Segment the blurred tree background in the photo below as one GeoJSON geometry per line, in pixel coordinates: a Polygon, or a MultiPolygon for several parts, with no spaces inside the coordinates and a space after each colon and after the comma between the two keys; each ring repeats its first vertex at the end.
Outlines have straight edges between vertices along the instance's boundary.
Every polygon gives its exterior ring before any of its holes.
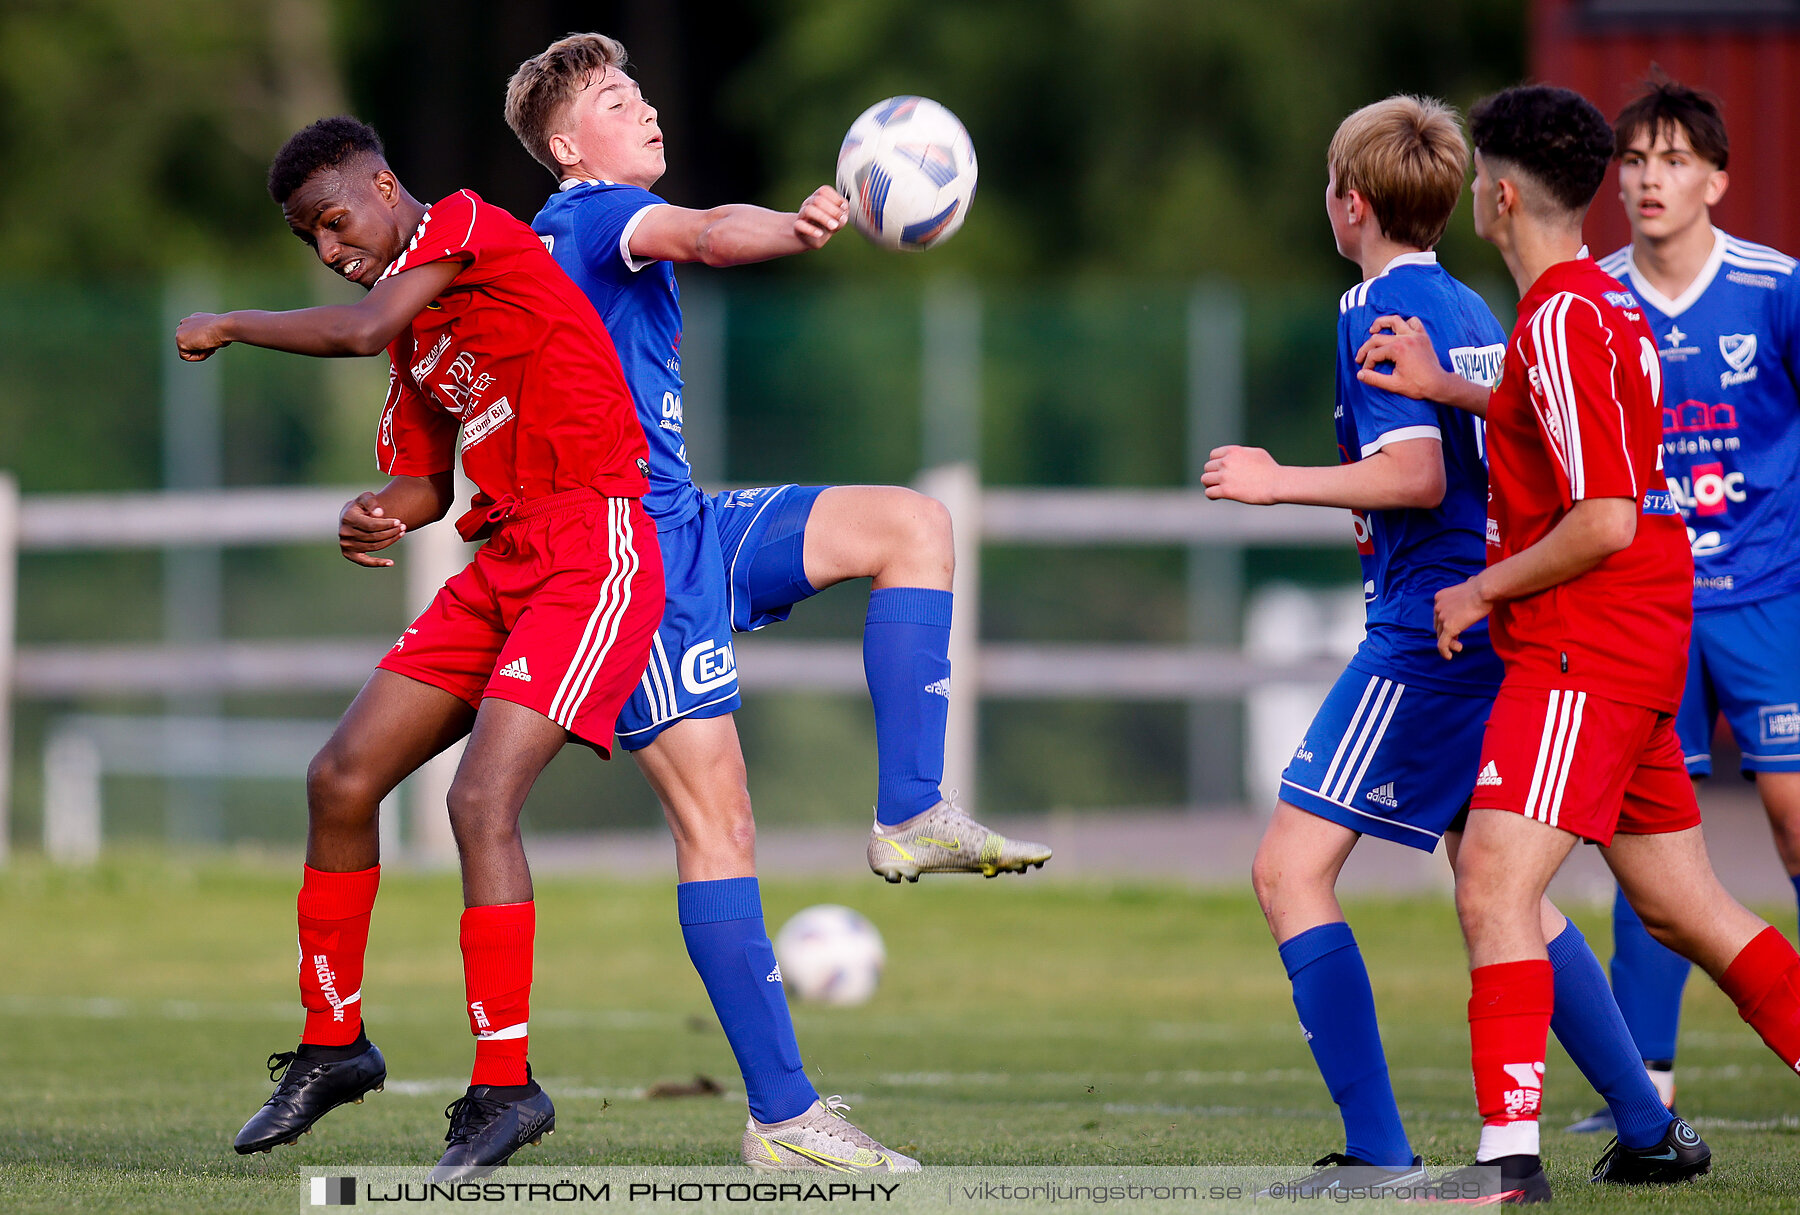
{"type": "MultiPolygon", "coordinates": [[[[928,256],[891,256],[846,235],[818,255],[721,274],[684,268],[684,285],[713,287],[727,308],[728,481],[909,482],[920,467],[920,296],[937,280],[955,280],[980,293],[983,327],[981,463],[989,484],[1174,485],[1184,481],[1184,305],[1194,282],[1226,278],[1242,288],[1247,320],[1247,439],[1290,459],[1328,461],[1334,300],[1356,272],[1335,254],[1322,211],[1325,143],[1348,111],[1396,91],[1430,93],[1461,107],[1523,75],[1526,15],[1521,0],[1440,0],[1423,21],[1414,6],[1348,6],[1336,0],[1076,0],[611,0],[389,0],[5,0],[0,6],[0,308],[10,379],[0,404],[0,461],[32,492],[156,487],[171,283],[223,306],[292,306],[342,297],[343,287],[288,234],[262,186],[267,159],[297,125],[347,109],[381,128],[400,176],[421,199],[467,186],[528,219],[553,185],[503,125],[501,93],[515,64],[570,30],[600,29],[623,38],[668,137],[670,169],[659,190],[680,205],[749,200],[786,208],[832,176],[838,140],[857,112],[896,92],[938,97],[970,127],[982,162],[981,191],[963,233],[928,256]]],[[[984,804],[1007,810],[1178,803],[1185,797],[1181,706],[1040,703],[989,707],[984,719],[984,804]]],[[[369,482],[369,436],[385,370],[380,360],[330,365],[235,348],[221,360],[227,484],[369,482]]],[[[1186,631],[1180,551],[993,550],[984,573],[984,631],[997,638],[1183,640],[1186,631]]],[[[814,697],[756,696],[741,718],[762,818],[861,819],[874,783],[866,706],[814,697]]],[[[378,634],[401,624],[397,589],[326,554],[260,549],[230,555],[231,635],[378,634]]],[[[155,554],[28,556],[22,569],[21,642],[154,638],[154,607],[120,620],[119,603],[157,603],[161,568],[155,554]]],[[[542,827],[655,820],[648,795],[624,763],[602,770],[584,756],[556,765],[530,811],[542,827]]],[[[32,835],[35,749],[56,713],[148,707],[112,701],[22,706],[17,775],[19,837],[32,835]]],[[[237,833],[292,840],[302,815],[293,789],[233,792],[237,833]]],[[[1446,264],[1478,285],[1500,279],[1501,267],[1463,212],[1443,243],[1446,264]]],[[[862,598],[844,589],[799,612],[787,635],[855,635],[862,598]]],[[[332,715],[341,699],[256,698],[232,711],[332,715]]],[[[1296,561],[1252,554],[1251,577],[1294,576],[1296,561]]],[[[1347,558],[1305,562],[1301,577],[1348,579],[1347,558]]]]}

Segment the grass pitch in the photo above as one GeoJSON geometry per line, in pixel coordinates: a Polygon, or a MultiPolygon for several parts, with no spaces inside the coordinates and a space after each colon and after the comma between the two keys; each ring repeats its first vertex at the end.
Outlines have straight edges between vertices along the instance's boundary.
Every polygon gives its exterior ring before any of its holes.
{"type": "MultiPolygon", "coordinates": [[[[867,914],[885,934],[891,959],[882,990],[869,1006],[848,1010],[795,1009],[802,1049],[819,1092],[844,1094],[860,1126],[931,1164],[1301,1164],[1343,1145],[1335,1111],[1300,1038],[1282,970],[1248,891],[1206,893],[1169,887],[937,879],[893,889],[863,873],[839,881],[766,884],[770,928],[809,903],[842,902],[867,914]]],[[[245,1159],[231,1153],[230,1137],[269,1092],[262,1058],[292,1047],[299,1024],[292,951],[296,864],[179,863],[139,856],[77,874],[24,862],[0,876],[0,1077],[0,1207],[10,1211],[293,1211],[301,1202],[299,1167],[432,1163],[441,1150],[442,1106],[463,1091],[470,1054],[457,945],[458,885],[451,877],[388,873],[375,914],[365,985],[368,1025],[390,1062],[388,1091],[331,1115],[299,1146],[245,1159]]],[[[532,1050],[536,1071],[559,1107],[558,1134],[518,1158],[529,1165],[734,1164],[745,1112],[735,1066],[681,944],[670,877],[634,883],[559,878],[541,882],[532,1050]],[[704,1074],[726,1084],[724,1098],[647,1099],[644,1089],[704,1074]]],[[[1792,1211],[1800,1194],[1800,1088],[1707,983],[1691,984],[1680,1065],[1680,1103],[1716,1150],[1713,1176],[1675,1191],[1602,1192],[1584,1180],[1605,1142],[1546,1129],[1545,1152],[1560,1207],[1573,1210],[1792,1211]]],[[[1467,1069],[1466,970],[1447,901],[1353,902],[1349,913],[1370,964],[1398,1095],[1416,1148],[1433,1164],[1466,1163],[1478,1135],[1467,1069]]],[[[1544,1126],[1554,1129],[1593,1109],[1596,1100],[1553,1046],[1544,1126]]],[[[1605,917],[1589,910],[1577,917],[1605,953],[1605,917]]]]}

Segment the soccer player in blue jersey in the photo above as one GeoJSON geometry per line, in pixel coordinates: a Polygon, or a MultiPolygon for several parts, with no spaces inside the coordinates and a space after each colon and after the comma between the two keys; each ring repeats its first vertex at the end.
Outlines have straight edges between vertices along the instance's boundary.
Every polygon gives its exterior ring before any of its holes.
{"type": "MultiPolygon", "coordinates": [[[[1614,126],[1621,195],[1632,230],[1632,243],[1601,261],[1601,267],[1631,289],[1658,339],[1664,389],[1663,458],[1671,492],[1686,517],[1695,565],[1694,612],[1686,686],[1676,725],[1690,775],[1710,776],[1713,727],[1722,712],[1742,753],[1742,773],[1755,780],[1782,860],[1800,898],[1800,393],[1800,279],[1794,258],[1715,229],[1709,213],[1728,189],[1729,138],[1715,98],[1660,77],[1622,110],[1614,126]]],[[[1651,1077],[1668,1104],[1674,1101],[1673,1065],[1682,993],[1692,965],[1652,939],[1621,894],[1614,907],[1613,987],[1651,1077]]],[[[1608,1110],[1569,1127],[1577,1131],[1612,1130],[1608,1110]]]]}
{"type": "MultiPolygon", "coordinates": [[[[1453,863],[1461,820],[1476,783],[1484,726],[1503,672],[1482,624],[1464,633],[1455,662],[1440,657],[1433,625],[1433,596],[1484,568],[1487,475],[1480,422],[1447,404],[1409,399],[1359,381],[1356,355],[1377,316],[1421,317],[1438,340],[1443,368],[1484,386],[1499,381],[1506,336],[1480,298],[1440,268],[1433,253],[1461,192],[1470,157],[1454,113],[1438,102],[1400,95],[1361,109],[1343,121],[1329,148],[1326,206],[1338,250],[1360,267],[1364,279],[1340,299],[1335,422],[1341,463],[1334,467],[1282,467],[1261,449],[1228,445],[1213,452],[1202,478],[1209,496],[1260,504],[1290,502],[1351,508],[1364,579],[1367,637],[1314,719],[1282,778],[1280,798],[1254,861],[1253,882],[1288,974],[1303,1030],[1345,1124],[1346,1148],[1317,1161],[1319,1171],[1299,1183],[1308,1194],[1353,1186],[1413,1184],[1424,1176],[1401,1121],[1385,1062],[1369,977],[1334,891],[1337,875],[1363,834],[1430,851],[1445,837],[1453,863]]],[[[1645,1077],[1598,963],[1579,931],[1546,901],[1541,912],[1556,984],[1556,1032],[1573,1059],[1615,1109],[1627,1149],[1652,1148],[1669,1132],[1672,1118],[1645,1077]]]]}
{"type": "Polygon", "coordinates": [[[868,855],[871,868],[894,883],[927,872],[1021,872],[1050,858],[1049,847],[1006,839],[974,821],[940,792],[950,672],[948,657],[953,555],[950,520],[941,504],[904,488],[779,486],[708,495],[694,485],[682,433],[681,315],[674,263],[745,264],[818,249],[848,221],[847,203],[830,187],[821,187],[793,214],[740,204],[701,210],[676,207],[650,191],[666,167],[657,113],[627,73],[625,48],[602,34],[577,34],[561,40],[520,66],[508,86],[507,121],[529,152],[558,178],[559,189],[532,223],[555,258],[593,301],[615,343],[649,441],[651,490],[644,502],[658,529],[667,578],[667,607],[641,687],[621,715],[619,731],[662,803],[677,844],[679,912],[685,938],[745,1074],[751,1114],[743,1155],[756,1168],[810,1167],[854,1153],[829,1139],[850,1125],[819,1103],[803,1071],[765,932],[754,866],[754,827],[733,713],[740,703],[731,634],[786,619],[794,604],[839,581],[873,579],[862,645],[877,734],[878,792],[868,855]]]}

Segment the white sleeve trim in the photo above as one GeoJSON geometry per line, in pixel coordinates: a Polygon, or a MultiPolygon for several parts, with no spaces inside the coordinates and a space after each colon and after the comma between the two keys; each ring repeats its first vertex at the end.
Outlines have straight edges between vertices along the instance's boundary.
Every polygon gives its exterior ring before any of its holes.
{"type": "Polygon", "coordinates": [[[658,260],[654,258],[635,258],[631,252],[630,243],[636,229],[647,214],[658,207],[666,204],[655,203],[645,206],[636,212],[624,227],[619,240],[619,255],[627,270],[635,274],[658,260]]]}
{"type": "Polygon", "coordinates": [[[1363,445],[1360,450],[1360,458],[1366,458],[1376,453],[1386,446],[1403,441],[1417,439],[1436,439],[1442,441],[1441,429],[1435,425],[1416,425],[1400,428],[1384,433],[1371,442],[1363,445]]]}

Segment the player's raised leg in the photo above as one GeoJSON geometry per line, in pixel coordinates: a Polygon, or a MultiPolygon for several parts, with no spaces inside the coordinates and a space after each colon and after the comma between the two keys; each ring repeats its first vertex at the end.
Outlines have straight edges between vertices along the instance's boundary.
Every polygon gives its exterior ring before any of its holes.
{"type": "Polygon", "coordinates": [[[1007,839],[970,818],[941,789],[951,673],[948,653],[953,599],[954,547],[949,512],[934,499],[900,487],[843,486],[824,489],[797,520],[804,538],[799,552],[779,546],[773,525],[751,571],[757,597],[808,594],[848,579],[872,579],[863,639],[864,666],[875,717],[878,758],[878,789],[868,855],[872,870],[891,881],[916,880],[921,873],[978,872],[989,877],[1041,865],[1053,855],[1048,845],[1007,839]]]}
{"type": "Polygon", "coordinates": [[[269,1099],[233,1141],[237,1153],[265,1152],[295,1140],[334,1107],[356,1101],[385,1083],[386,1063],[363,1029],[361,991],[369,922],[379,880],[378,812],[380,803],[406,776],[468,732],[474,713],[464,701],[444,690],[380,669],[372,675],[309,768],[307,781],[309,820],[307,858],[298,900],[299,978],[305,1023],[297,1049],[269,1056],[269,1068],[278,1085],[269,1099]]]}

